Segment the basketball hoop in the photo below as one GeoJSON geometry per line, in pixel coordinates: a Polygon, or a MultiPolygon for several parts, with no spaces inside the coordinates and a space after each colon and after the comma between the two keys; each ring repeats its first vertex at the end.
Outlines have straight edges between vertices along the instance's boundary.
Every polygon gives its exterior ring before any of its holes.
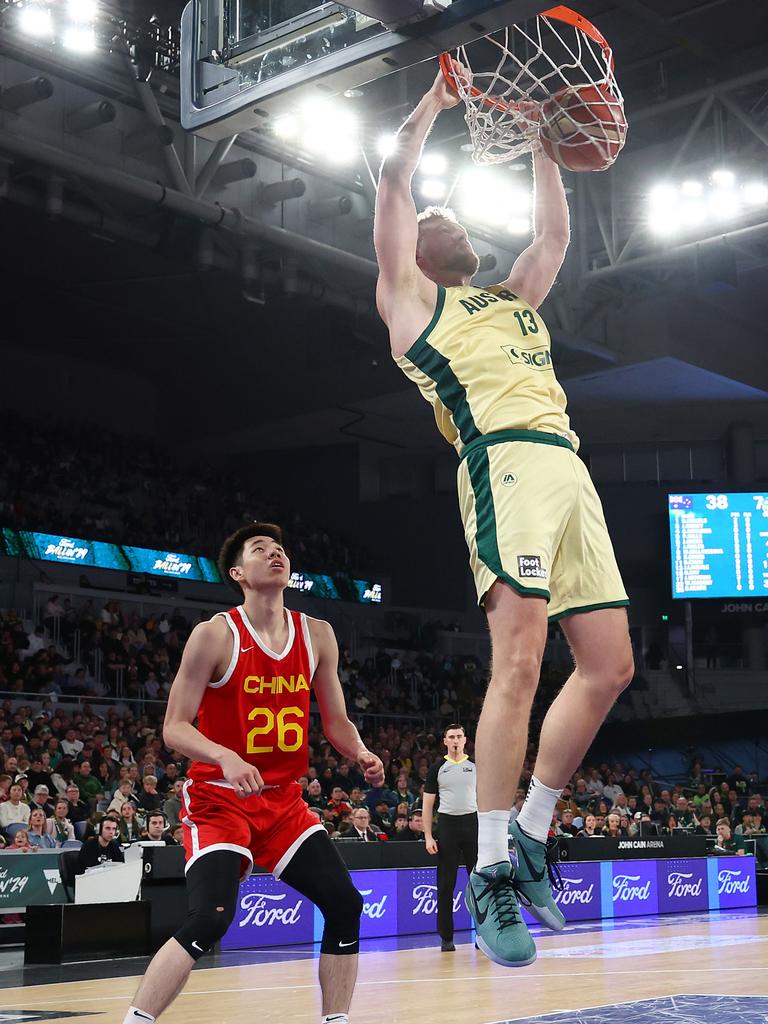
{"type": "Polygon", "coordinates": [[[555,161],[573,170],[601,170],[613,163],[624,144],[627,129],[622,96],[615,78],[613,52],[603,35],[587,19],[565,6],[556,6],[522,24],[505,28],[459,48],[454,54],[443,53],[438,60],[449,86],[464,100],[475,164],[495,164],[513,160],[522,154],[542,147],[555,161]],[[456,73],[456,61],[466,69],[467,77],[456,73]]]}

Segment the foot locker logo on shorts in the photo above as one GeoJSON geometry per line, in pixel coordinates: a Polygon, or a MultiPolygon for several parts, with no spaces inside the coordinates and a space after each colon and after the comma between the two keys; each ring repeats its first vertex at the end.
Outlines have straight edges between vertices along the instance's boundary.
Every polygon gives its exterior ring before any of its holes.
{"type": "Polygon", "coordinates": [[[541,558],[538,556],[532,556],[517,556],[518,566],[518,573],[521,578],[547,578],[547,572],[541,565],[541,558]]]}

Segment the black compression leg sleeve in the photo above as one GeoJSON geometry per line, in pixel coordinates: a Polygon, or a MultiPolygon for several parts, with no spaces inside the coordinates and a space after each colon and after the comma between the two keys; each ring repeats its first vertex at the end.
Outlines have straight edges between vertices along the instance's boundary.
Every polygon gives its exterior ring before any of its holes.
{"type": "Polygon", "coordinates": [[[363,906],[362,896],[354,886],[348,871],[326,832],[315,832],[301,844],[279,878],[310,900],[321,910],[325,923],[321,952],[336,955],[349,955],[358,953],[360,922],[363,906]]]}
{"type": "Polygon", "coordinates": [[[203,856],[191,866],[187,874],[188,915],[186,921],[173,937],[196,961],[222,938],[234,916],[239,887],[241,867],[241,855],[233,851],[217,850],[203,856]]]}

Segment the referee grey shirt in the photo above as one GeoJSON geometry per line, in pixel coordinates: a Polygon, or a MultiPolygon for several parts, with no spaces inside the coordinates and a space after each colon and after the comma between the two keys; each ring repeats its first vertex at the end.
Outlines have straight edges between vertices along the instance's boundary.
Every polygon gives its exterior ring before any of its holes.
{"type": "Polygon", "coordinates": [[[477,811],[476,786],[476,766],[466,755],[456,762],[447,756],[432,765],[428,772],[425,782],[425,793],[439,795],[439,813],[450,815],[466,815],[477,811]]]}

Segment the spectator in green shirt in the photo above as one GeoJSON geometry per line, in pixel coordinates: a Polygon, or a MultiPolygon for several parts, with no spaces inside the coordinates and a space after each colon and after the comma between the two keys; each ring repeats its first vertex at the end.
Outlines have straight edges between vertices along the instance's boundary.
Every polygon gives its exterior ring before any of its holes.
{"type": "Polygon", "coordinates": [[[676,801],[676,807],[674,813],[679,826],[684,827],[692,827],[696,825],[696,820],[692,803],[687,800],[684,796],[680,796],[676,801]]]}
{"type": "Polygon", "coordinates": [[[737,841],[733,838],[731,830],[731,822],[726,818],[721,818],[716,825],[716,832],[717,838],[715,850],[721,853],[723,852],[732,854],[743,855],[745,850],[739,849],[737,841]]]}
{"type": "Polygon", "coordinates": [[[89,761],[83,761],[80,767],[80,772],[75,777],[75,781],[81,794],[81,798],[86,801],[99,797],[102,793],[102,786],[100,780],[91,774],[91,765],[89,761]]]}

